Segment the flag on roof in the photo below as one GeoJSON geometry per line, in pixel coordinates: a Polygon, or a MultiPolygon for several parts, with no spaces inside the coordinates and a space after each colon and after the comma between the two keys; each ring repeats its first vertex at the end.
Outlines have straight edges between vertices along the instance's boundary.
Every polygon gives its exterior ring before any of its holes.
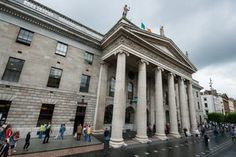
{"type": "Polygon", "coordinates": [[[145,26],[143,22],[141,24],[141,28],[144,29],[145,29],[145,26]]]}

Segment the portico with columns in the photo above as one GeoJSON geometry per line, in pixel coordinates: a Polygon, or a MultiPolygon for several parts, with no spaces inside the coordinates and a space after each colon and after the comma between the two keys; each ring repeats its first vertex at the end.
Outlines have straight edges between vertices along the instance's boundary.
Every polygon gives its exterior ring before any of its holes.
{"type": "Polygon", "coordinates": [[[191,63],[187,57],[182,53],[172,40],[163,36],[148,32],[139,28],[125,18],[122,18],[105,36],[102,42],[102,61],[100,67],[100,71],[95,114],[94,119],[94,132],[98,133],[103,131],[105,127],[111,127],[111,132],[110,145],[116,148],[124,145],[123,132],[126,130],[132,130],[137,132],[135,140],[146,144],[149,140],[147,133],[147,126],[151,127],[155,126],[156,130],[155,136],[162,140],[170,136],[178,138],[182,132],[184,127],[194,132],[197,127],[195,110],[193,101],[192,84],[192,74],[197,70],[191,63]],[[170,129],[167,135],[167,125],[170,129]]]}

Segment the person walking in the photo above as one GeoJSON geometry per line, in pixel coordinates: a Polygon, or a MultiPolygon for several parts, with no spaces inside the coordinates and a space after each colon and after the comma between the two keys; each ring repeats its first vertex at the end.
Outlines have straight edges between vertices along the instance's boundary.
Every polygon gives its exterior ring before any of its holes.
{"type": "Polygon", "coordinates": [[[204,135],[204,142],[206,147],[208,147],[209,141],[209,137],[206,132],[204,135]]]}
{"type": "Polygon", "coordinates": [[[65,124],[61,124],[60,130],[59,131],[60,137],[63,141],[64,137],[64,132],[66,131],[65,124]]]}
{"type": "Polygon", "coordinates": [[[5,139],[8,139],[11,135],[12,134],[11,125],[9,124],[7,124],[4,136],[5,139]]]}
{"type": "Polygon", "coordinates": [[[91,129],[90,125],[88,125],[87,130],[87,135],[88,141],[90,144],[91,140],[91,129]]]}
{"type": "Polygon", "coordinates": [[[87,140],[87,130],[86,125],[84,125],[83,130],[83,139],[85,143],[87,140]]]}
{"type": "Polygon", "coordinates": [[[77,127],[76,134],[77,132],[77,141],[81,139],[82,129],[83,129],[81,124],[80,123],[77,127]]]}
{"type": "Polygon", "coordinates": [[[109,130],[106,128],[104,132],[104,153],[107,153],[108,149],[109,151],[109,146],[110,134],[109,130]]]}
{"type": "Polygon", "coordinates": [[[25,144],[23,148],[23,150],[29,151],[28,150],[28,148],[30,144],[31,132],[28,132],[27,136],[26,134],[25,144]]]}
{"type": "Polygon", "coordinates": [[[9,148],[9,144],[6,139],[2,141],[4,142],[3,143],[2,146],[0,150],[0,157],[7,157],[8,156],[9,148]]]}
{"type": "Polygon", "coordinates": [[[49,122],[46,128],[45,132],[45,136],[43,142],[43,144],[48,143],[50,137],[51,129],[51,123],[49,122]]]}

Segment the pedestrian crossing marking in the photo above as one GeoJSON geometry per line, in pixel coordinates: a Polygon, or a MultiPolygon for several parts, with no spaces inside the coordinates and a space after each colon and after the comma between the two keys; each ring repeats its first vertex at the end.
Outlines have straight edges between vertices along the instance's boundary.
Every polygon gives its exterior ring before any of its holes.
{"type": "Polygon", "coordinates": [[[149,155],[149,153],[147,152],[145,152],[145,155],[149,155]]]}

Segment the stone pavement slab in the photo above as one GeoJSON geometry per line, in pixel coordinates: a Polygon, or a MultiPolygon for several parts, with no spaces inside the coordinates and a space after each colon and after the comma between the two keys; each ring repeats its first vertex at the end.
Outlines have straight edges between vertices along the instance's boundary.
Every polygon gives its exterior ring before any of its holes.
{"type": "Polygon", "coordinates": [[[91,140],[91,142],[78,141],[72,136],[65,136],[65,138],[63,140],[59,139],[57,140],[52,137],[50,138],[49,143],[42,144],[42,140],[38,139],[39,138],[34,138],[30,140],[30,144],[29,149],[28,151],[24,150],[23,149],[24,143],[25,143],[24,139],[20,139],[17,143],[16,152],[12,154],[14,155],[25,154],[40,152],[45,152],[59,150],[71,148],[79,147],[83,146],[83,148],[88,148],[84,146],[98,145],[102,143],[94,137],[92,135],[91,140]]]}

